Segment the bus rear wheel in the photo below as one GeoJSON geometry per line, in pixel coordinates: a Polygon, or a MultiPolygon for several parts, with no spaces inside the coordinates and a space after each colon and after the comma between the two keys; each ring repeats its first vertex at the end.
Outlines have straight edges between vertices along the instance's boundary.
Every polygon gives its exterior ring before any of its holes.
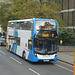
{"type": "Polygon", "coordinates": [[[11,51],[11,45],[9,45],[9,50],[7,51],[11,51]]]}
{"type": "Polygon", "coordinates": [[[25,51],[23,51],[22,56],[22,58],[26,60],[26,55],[25,51]]]}

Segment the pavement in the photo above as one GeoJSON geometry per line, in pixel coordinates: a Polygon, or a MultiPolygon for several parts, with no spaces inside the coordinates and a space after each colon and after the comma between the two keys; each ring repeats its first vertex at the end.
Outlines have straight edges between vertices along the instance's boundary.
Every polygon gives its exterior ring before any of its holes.
{"type": "Polygon", "coordinates": [[[58,60],[61,61],[62,61],[71,65],[74,65],[74,54],[75,46],[60,46],[59,49],[58,56],[58,60]]]}

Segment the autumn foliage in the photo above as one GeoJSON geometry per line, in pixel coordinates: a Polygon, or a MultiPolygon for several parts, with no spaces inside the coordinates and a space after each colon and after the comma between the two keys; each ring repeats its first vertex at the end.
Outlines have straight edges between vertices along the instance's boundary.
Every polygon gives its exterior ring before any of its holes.
{"type": "Polygon", "coordinates": [[[6,31],[7,22],[10,20],[22,19],[37,18],[43,18],[52,19],[56,19],[61,27],[65,25],[64,23],[60,18],[60,10],[61,12],[60,8],[60,4],[55,2],[56,1],[51,0],[53,1],[47,0],[48,1],[44,0],[41,0],[41,2],[37,0],[14,0],[14,3],[10,4],[6,4],[7,7],[8,5],[9,9],[5,9],[5,6],[4,9],[2,12],[4,12],[2,18],[3,18],[2,20],[1,18],[3,27],[6,31]]]}

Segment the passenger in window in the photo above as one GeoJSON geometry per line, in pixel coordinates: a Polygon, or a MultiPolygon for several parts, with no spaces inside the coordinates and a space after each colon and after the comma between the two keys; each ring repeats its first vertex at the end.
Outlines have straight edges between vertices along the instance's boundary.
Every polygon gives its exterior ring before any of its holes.
{"type": "Polygon", "coordinates": [[[21,23],[20,29],[23,29],[23,25],[21,23]]]}
{"type": "Polygon", "coordinates": [[[18,23],[16,28],[19,29],[19,26],[18,23]]]}

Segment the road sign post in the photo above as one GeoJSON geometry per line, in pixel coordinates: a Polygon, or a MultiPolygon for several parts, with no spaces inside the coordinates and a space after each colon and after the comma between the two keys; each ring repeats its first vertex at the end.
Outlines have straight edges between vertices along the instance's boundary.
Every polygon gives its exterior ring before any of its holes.
{"type": "Polygon", "coordinates": [[[74,52],[74,71],[73,75],[75,75],[75,49],[74,52]]]}

